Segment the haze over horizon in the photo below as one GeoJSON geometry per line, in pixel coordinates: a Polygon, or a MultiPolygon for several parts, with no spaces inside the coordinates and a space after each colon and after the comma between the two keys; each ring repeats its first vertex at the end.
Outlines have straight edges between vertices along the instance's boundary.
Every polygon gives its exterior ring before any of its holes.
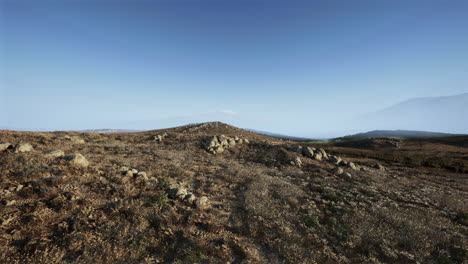
{"type": "MultiPolygon", "coordinates": [[[[0,0],[0,127],[33,130],[75,130],[109,128],[126,129],[154,129],[198,122],[218,120],[240,127],[298,136],[332,136],[381,128],[394,129],[435,130],[439,132],[468,133],[468,127],[456,125],[468,110],[468,103],[459,100],[452,112],[445,112],[435,120],[430,119],[427,110],[432,108],[424,102],[423,113],[409,115],[395,110],[382,124],[373,127],[355,120],[414,98],[461,95],[468,92],[468,1],[420,1],[241,1],[231,2],[221,1],[75,0],[58,1],[0,0]],[[434,126],[415,122],[414,118],[425,119],[434,126]]],[[[438,101],[439,107],[446,108],[454,103],[438,101]]]]}

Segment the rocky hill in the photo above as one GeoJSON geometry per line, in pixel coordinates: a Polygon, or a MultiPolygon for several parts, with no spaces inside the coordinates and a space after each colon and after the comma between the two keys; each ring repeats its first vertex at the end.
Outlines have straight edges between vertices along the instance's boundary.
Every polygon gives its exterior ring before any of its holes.
{"type": "MultiPolygon", "coordinates": [[[[0,131],[0,260],[4,263],[466,263],[468,255],[468,174],[439,167],[412,165],[375,156],[356,155],[356,149],[283,140],[241,129],[223,123],[216,122],[189,125],[169,129],[130,133],[26,132],[0,131]]],[[[444,145],[437,154],[451,160],[463,159],[468,155],[466,148],[444,145]]],[[[420,151],[426,151],[422,142],[420,151]]]]}

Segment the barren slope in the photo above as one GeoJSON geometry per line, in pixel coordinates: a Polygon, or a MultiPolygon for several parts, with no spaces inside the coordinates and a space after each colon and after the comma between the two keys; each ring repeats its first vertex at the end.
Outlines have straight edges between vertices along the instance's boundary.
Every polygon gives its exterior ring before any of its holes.
{"type": "Polygon", "coordinates": [[[352,176],[346,177],[333,171],[337,166],[329,159],[316,160],[297,151],[298,143],[279,140],[220,123],[207,123],[162,130],[124,134],[74,133],[69,132],[37,133],[0,131],[0,143],[30,142],[34,150],[18,153],[13,146],[0,152],[0,258],[3,263],[331,263],[467,263],[468,209],[468,175],[429,168],[409,168],[397,163],[384,163],[385,168],[377,169],[375,165],[383,162],[369,157],[347,156],[340,153],[340,148],[324,146],[326,152],[340,156],[346,161],[356,163],[356,170],[343,163],[337,165],[352,176]],[[215,155],[205,149],[212,137],[222,134],[232,139],[237,136],[239,140],[215,155]],[[72,163],[71,158],[47,155],[51,150],[63,150],[66,156],[80,152],[89,162],[89,166],[82,167],[72,163]],[[186,198],[184,190],[197,198],[193,203],[186,198]],[[204,196],[208,198],[208,204],[200,203],[204,196]],[[296,157],[303,163],[299,167],[296,157]]]}

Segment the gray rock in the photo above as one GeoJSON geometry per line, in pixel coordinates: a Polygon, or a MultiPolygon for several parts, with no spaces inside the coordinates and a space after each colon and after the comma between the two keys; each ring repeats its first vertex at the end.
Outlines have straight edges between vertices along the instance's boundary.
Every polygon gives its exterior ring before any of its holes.
{"type": "Polygon", "coordinates": [[[70,165],[77,167],[88,167],[89,163],[87,159],[82,155],[78,153],[78,154],[71,155],[69,156],[65,156],[64,159],[68,161],[70,165]]]}
{"type": "Polygon", "coordinates": [[[14,148],[16,153],[21,152],[28,152],[33,150],[33,148],[31,144],[27,143],[21,143],[17,144],[14,148]]]}
{"type": "Polygon", "coordinates": [[[59,158],[65,156],[65,154],[63,150],[54,150],[52,151],[51,151],[45,154],[45,157],[52,158],[59,158]]]}
{"type": "Polygon", "coordinates": [[[333,172],[337,175],[341,175],[344,171],[342,168],[338,167],[337,167],[333,169],[333,172]]]}
{"type": "Polygon", "coordinates": [[[313,158],[314,154],[314,151],[311,149],[313,148],[307,147],[303,150],[303,155],[310,158],[313,158]]]}
{"type": "Polygon", "coordinates": [[[322,153],[318,152],[316,154],[315,152],[313,158],[316,160],[321,161],[322,159],[322,153]]]}
{"type": "Polygon", "coordinates": [[[341,178],[347,180],[352,178],[352,175],[348,172],[344,172],[338,176],[341,178]]]}
{"type": "Polygon", "coordinates": [[[330,159],[329,158],[326,152],[323,148],[320,148],[319,151],[322,155],[322,158],[326,160],[330,159]]]}
{"type": "Polygon", "coordinates": [[[352,162],[349,162],[348,165],[349,168],[353,170],[357,170],[358,169],[356,165],[352,162]]]}
{"type": "Polygon", "coordinates": [[[333,154],[330,158],[330,162],[331,162],[336,165],[339,165],[341,162],[342,161],[341,158],[334,155],[333,154]]]}
{"type": "Polygon", "coordinates": [[[185,197],[185,199],[188,203],[193,204],[194,204],[196,200],[196,196],[192,193],[188,193],[185,197]]]}

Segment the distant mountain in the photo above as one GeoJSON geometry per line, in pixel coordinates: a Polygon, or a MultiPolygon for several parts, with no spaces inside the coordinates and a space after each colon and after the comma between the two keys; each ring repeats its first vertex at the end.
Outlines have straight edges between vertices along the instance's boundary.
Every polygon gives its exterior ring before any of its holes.
{"type": "Polygon", "coordinates": [[[455,134],[446,133],[432,132],[423,131],[403,130],[375,130],[368,132],[345,136],[337,139],[347,140],[352,139],[358,139],[381,138],[427,138],[442,137],[455,136],[455,134]]]}
{"type": "Polygon", "coordinates": [[[377,129],[384,130],[396,129],[395,128],[407,130],[430,131],[435,131],[451,133],[464,134],[468,134],[468,93],[452,96],[432,97],[414,98],[389,107],[377,112],[366,115],[358,119],[355,124],[362,129],[367,130],[377,129]]]}
{"type": "Polygon", "coordinates": [[[281,134],[274,133],[262,131],[251,129],[244,129],[246,130],[260,134],[261,134],[277,138],[282,139],[297,141],[309,141],[314,140],[314,139],[302,137],[298,137],[285,135],[281,134]]]}

